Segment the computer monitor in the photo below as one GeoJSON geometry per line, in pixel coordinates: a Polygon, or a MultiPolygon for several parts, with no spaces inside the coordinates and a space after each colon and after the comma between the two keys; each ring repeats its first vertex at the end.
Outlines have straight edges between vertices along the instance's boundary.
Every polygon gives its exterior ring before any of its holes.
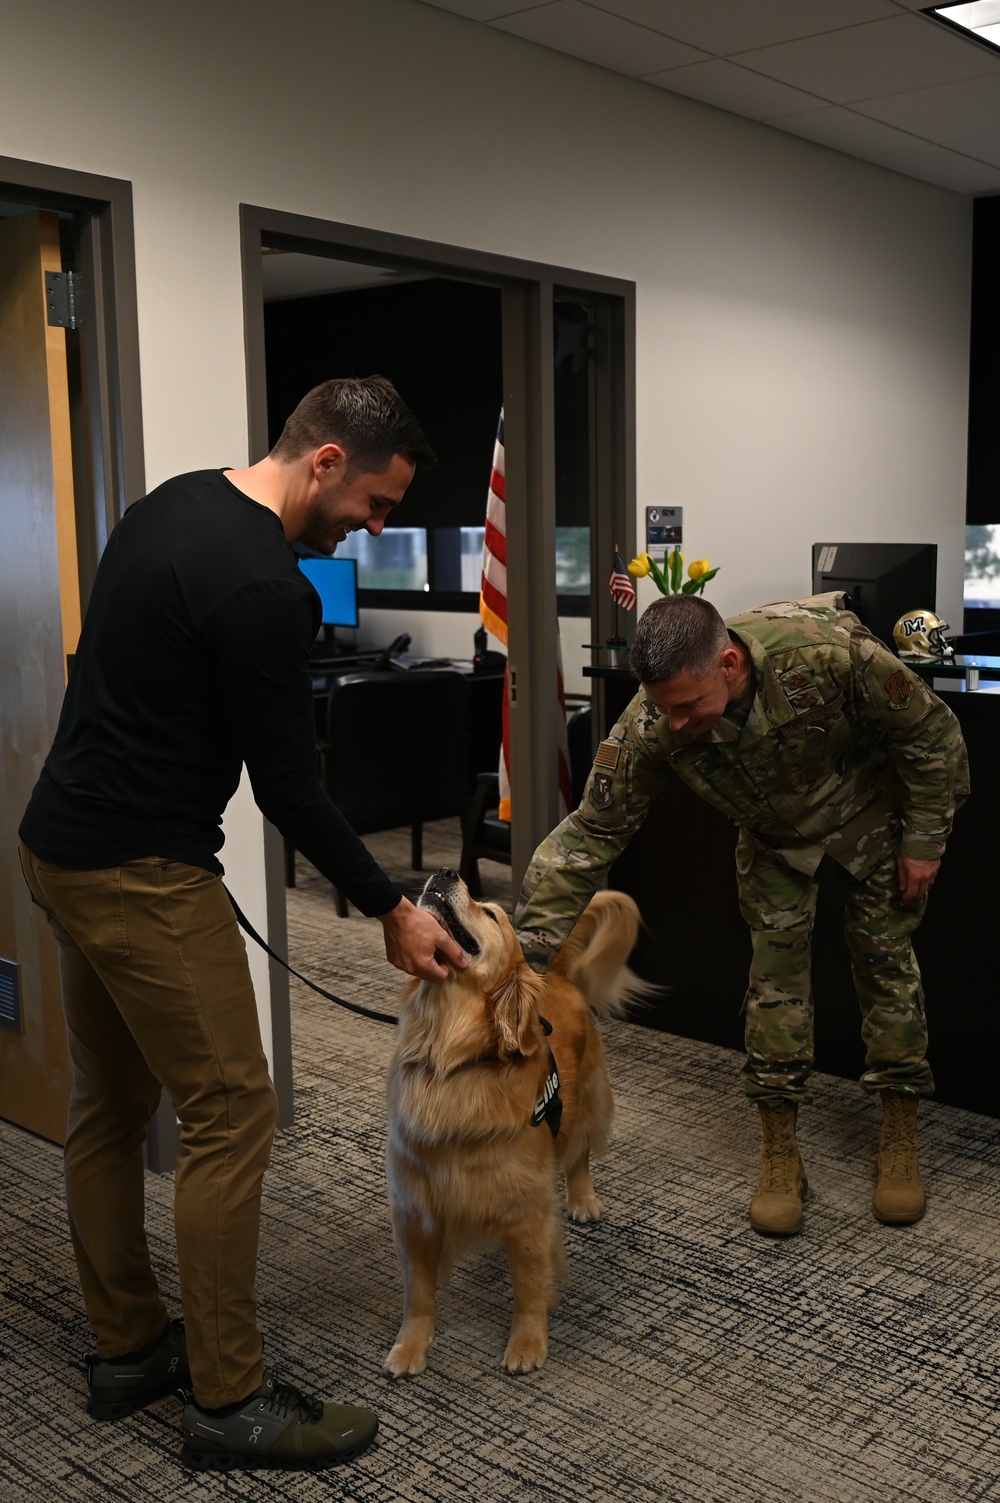
{"type": "Polygon", "coordinates": [[[812,546],[813,592],[817,594],[843,590],[849,597],[849,607],[875,636],[894,649],[893,628],[901,616],[921,609],[934,610],[936,598],[936,562],[937,548],[934,544],[874,543],[817,543],[812,546]]]}
{"type": "Polygon", "coordinates": [[[357,585],[357,564],[354,558],[309,558],[299,558],[299,567],[316,589],[322,602],[322,622],[324,626],[356,628],[359,623],[357,585]]]}

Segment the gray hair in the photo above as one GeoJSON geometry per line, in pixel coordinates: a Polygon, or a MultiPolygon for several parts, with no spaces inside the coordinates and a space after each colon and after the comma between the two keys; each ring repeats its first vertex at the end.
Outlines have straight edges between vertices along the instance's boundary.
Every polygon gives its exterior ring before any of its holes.
{"type": "Polygon", "coordinates": [[[638,623],[630,655],[630,670],[643,684],[655,684],[671,679],[687,669],[696,678],[703,678],[716,666],[720,654],[730,643],[728,629],[715,607],[701,597],[679,594],[659,599],[644,612],[638,623]]]}

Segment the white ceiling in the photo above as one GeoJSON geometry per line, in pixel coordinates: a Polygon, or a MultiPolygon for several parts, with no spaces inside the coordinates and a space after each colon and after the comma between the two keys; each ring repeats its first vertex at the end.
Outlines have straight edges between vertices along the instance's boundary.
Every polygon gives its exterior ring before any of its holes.
{"type": "Polygon", "coordinates": [[[378,267],[333,257],[264,248],[262,258],[263,297],[266,303],[332,292],[356,291],[424,279],[424,274],[391,267],[378,267]]]}
{"type": "Polygon", "coordinates": [[[965,195],[1000,192],[1000,53],[921,14],[919,0],[423,0],[430,4],[664,89],[687,96],[965,195]]]}

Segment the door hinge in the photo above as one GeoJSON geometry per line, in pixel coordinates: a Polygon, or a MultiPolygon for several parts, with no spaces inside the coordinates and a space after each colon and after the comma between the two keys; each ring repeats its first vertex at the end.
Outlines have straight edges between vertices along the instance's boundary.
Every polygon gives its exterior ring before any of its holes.
{"type": "Polygon", "coordinates": [[[45,272],[46,297],[48,314],[48,325],[73,330],[79,329],[82,322],[82,279],[78,273],[68,272],[45,272]]]}

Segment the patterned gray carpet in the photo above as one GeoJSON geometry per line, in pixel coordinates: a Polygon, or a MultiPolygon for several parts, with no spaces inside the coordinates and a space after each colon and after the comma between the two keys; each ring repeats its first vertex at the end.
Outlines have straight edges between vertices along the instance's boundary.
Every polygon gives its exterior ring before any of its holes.
{"type": "MultiPolygon", "coordinates": [[[[616,1144],[597,1177],[607,1216],[598,1226],[568,1228],[570,1283],[553,1321],[550,1360],[542,1372],[514,1380],[498,1369],[510,1310],[504,1264],[494,1256],[458,1268],[442,1304],[440,1328],[426,1375],[395,1385],[379,1369],[398,1323],[400,1292],[382,1185],[383,1083],[392,1030],[345,1015],[299,987],[295,996],[297,1124],[279,1136],[266,1186],[260,1280],[262,1315],[271,1350],[305,1385],[375,1404],[383,1421],[376,1447],[352,1466],[314,1476],[245,1473],[205,1478],[178,1467],[178,1407],[170,1400],[115,1426],[86,1420],[76,1362],[88,1340],[66,1236],[58,1150],[1,1123],[2,1350],[7,1404],[0,1436],[0,1497],[4,1503],[241,1499],[426,1503],[585,1500],[639,1503],[872,1503],[908,1499],[939,1503],[1000,1499],[998,1411],[1000,1188],[1000,1122],[932,1104],[921,1111],[931,1206],[921,1226],[897,1231],[879,1226],[867,1210],[877,1111],[848,1083],[822,1076],[801,1135],[813,1192],[804,1237],[766,1242],[749,1232],[745,1210],[757,1152],[754,1120],[740,1097],[734,1055],[621,1023],[604,1029],[618,1105],[616,1144]]],[[[381,959],[375,921],[337,918],[325,883],[305,867],[289,905],[293,958],[300,968],[355,999],[392,1008],[398,981],[381,959]]],[[[175,1299],[169,1178],[148,1180],[150,1238],[169,1298],[175,1299]]],[[[428,830],[428,863],[457,862],[453,828],[428,830]]],[[[395,873],[405,844],[397,837],[372,837],[371,845],[395,873]]],[[[506,895],[507,872],[483,865],[492,895],[506,895]]]]}

